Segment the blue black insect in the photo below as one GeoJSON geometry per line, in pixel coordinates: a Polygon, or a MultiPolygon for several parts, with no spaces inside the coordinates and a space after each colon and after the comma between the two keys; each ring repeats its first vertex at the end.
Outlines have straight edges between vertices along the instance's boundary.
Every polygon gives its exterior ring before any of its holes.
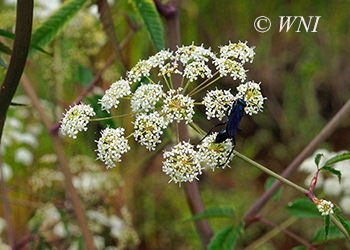
{"type": "Polygon", "coordinates": [[[235,136],[237,132],[242,130],[239,126],[239,124],[244,114],[244,109],[246,106],[245,100],[241,99],[237,99],[233,104],[232,106],[228,105],[227,104],[228,107],[226,113],[227,118],[225,122],[219,123],[213,126],[207,134],[199,143],[203,141],[206,137],[212,133],[213,129],[217,127],[226,125],[226,127],[220,131],[218,133],[215,139],[214,143],[221,143],[225,141],[227,139],[232,139],[233,141],[233,147],[226,160],[224,164],[219,165],[219,167],[226,165],[230,158],[234,148],[235,148],[236,143],[235,136]]]}

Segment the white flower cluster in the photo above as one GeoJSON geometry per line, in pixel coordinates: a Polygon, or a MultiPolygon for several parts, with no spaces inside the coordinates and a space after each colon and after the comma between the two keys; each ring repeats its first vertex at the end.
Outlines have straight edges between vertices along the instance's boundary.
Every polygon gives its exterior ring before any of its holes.
{"type": "Polygon", "coordinates": [[[130,94],[131,94],[130,85],[130,83],[126,80],[121,79],[112,84],[108,90],[106,90],[105,95],[100,99],[98,103],[101,104],[102,110],[106,110],[108,113],[109,111],[112,107],[117,108],[119,103],[119,99],[130,94]]]}
{"type": "Polygon", "coordinates": [[[142,77],[149,77],[150,73],[153,68],[159,68],[160,72],[162,72],[161,76],[162,75],[167,75],[173,73],[177,74],[181,74],[181,73],[177,68],[177,63],[173,61],[174,59],[173,52],[169,50],[162,50],[155,55],[146,60],[140,60],[131,70],[127,72],[127,78],[132,82],[140,82],[142,79],[142,77]]]}
{"type": "Polygon", "coordinates": [[[234,146],[232,140],[228,139],[222,143],[213,143],[215,140],[216,135],[217,137],[217,133],[213,133],[204,139],[201,144],[197,145],[198,151],[198,158],[214,171],[215,167],[222,166],[222,168],[225,168],[229,162],[228,157],[234,146]]]}
{"type": "Polygon", "coordinates": [[[183,88],[180,88],[176,90],[173,89],[168,91],[164,103],[162,110],[162,113],[166,116],[166,120],[170,123],[174,121],[174,120],[178,122],[182,121],[183,120],[187,123],[191,123],[194,113],[194,100],[188,96],[183,95],[182,92],[183,88]]]}
{"type": "Polygon", "coordinates": [[[185,67],[183,76],[188,78],[190,82],[192,82],[198,79],[198,75],[199,76],[202,78],[212,78],[212,74],[210,68],[206,65],[204,61],[194,61],[190,63],[185,67]]]}
{"type": "MultiPolygon", "coordinates": [[[[129,247],[136,247],[140,241],[139,237],[132,225],[132,218],[129,210],[125,206],[120,209],[120,217],[110,213],[108,210],[101,207],[92,207],[90,201],[90,206],[88,210],[86,210],[86,218],[88,222],[90,232],[93,236],[94,245],[95,245],[97,249],[106,249],[111,250],[126,249],[129,247]],[[103,232],[108,232],[105,238],[103,232]],[[111,239],[118,243],[111,243],[111,239]]],[[[37,228],[41,233],[45,235],[45,239],[49,242],[54,242],[58,240],[69,242],[69,247],[64,249],[80,249],[81,242],[80,241],[81,236],[79,228],[74,220],[67,220],[64,215],[65,215],[67,208],[57,207],[52,203],[47,203],[38,207],[29,221],[29,225],[32,229],[37,228]]],[[[10,248],[4,248],[0,241],[0,250],[12,249],[10,248]]]]}
{"type": "Polygon", "coordinates": [[[244,82],[246,78],[246,71],[244,68],[244,64],[247,62],[252,62],[255,54],[254,47],[250,48],[246,45],[247,42],[244,43],[240,42],[238,44],[234,43],[233,45],[230,41],[229,45],[222,46],[220,49],[220,57],[215,58],[214,63],[220,73],[220,76],[225,76],[229,74],[234,80],[239,79],[244,82]]]}
{"type": "Polygon", "coordinates": [[[161,67],[166,64],[168,60],[172,60],[174,59],[173,52],[169,50],[163,50],[152,56],[148,59],[148,60],[150,64],[153,68],[160,67],[161,67]]]}
{"type": "Polygon", "coordinates": [[[266,98],[262,96],[260,89],[260,83],[255,83],[254,81],[250,81],[240,85],[237,88],[238,94],[237,92],[236,99],[241,99],[245,101],[246,105],[245,110],[246,114],[252,115],[253,114],[257,114],[260,110],[262,113],[263,109],[263,103],[266,98]]]}
{"type": "Polygon", "coordinates": [[[170,151],[164,151],[163,156],[165,160],[163,163],[163,172],[170,176],[170,181],[174,181],[176,183],[187,182],[191,182],[195,179],[198,180],[197,176],[202,174],[203,166],[209,167],[213,170],[220,166],[224,169],[228,164],[228,158],[233,148],[233,142],[229,139],[222,143],[214,143],[217,133],[214,133],[203,140],[203,142],[198,146],[196,151],[193,145],[183,141],[174,146],[170,151]]]}
{"type": "Polygon", "coordinates": [[[87,124],[89,123],[90,117],[92,117],[96,115],[96,113],[95,113],[90,105],[83,104],[79,104],[72,107],[67,111],[63,118],[61,122],[60,130],[63,135],[67,135],[72,138],[75,139],[77,138],[76,134],[80,131],[86,131],[87,129],[87,124]]]}
{"type": "Polygon", "coordinates": [[[159,84],[142,84],[141,86],[137,88],[131,99],[131,105],[132,111],[136,113],[137,112],[141,111],[148,112],[154,109],[158,101],[159,103],[162,97],[164,97],[164,94],[162,88],[163,86],[159,84]]]}
{"type": "Polygon", "coordinates": [[[206,108],[206,113],[208,121],[212,118],[216,118],[220,120],[227,115],[227,111],[230,106],[234,103],[235,99],[235,97],[231,94],[229,90],[222,90],[214,89],[216,90],[208,91],[206,95],[203,99],[202,104],[204,104],[206,108]]]}
{"type": "Polygon", "coordinates": [[[179,47],[175,53],[175,60],[177,60],[181,62],[184,66],[194,61],[200,62],[201,61],[208,62],[210,58],[211,59],[212,59],[216,58],[214,53],[212,52],[210,48],[207,49],[202,46],[204,45],[198,46],[196,46],[192,44],[193,45],[179,47]]]}
{"type": "Polygon", "coordinates": [[[192,182],[195,178],[198,180],[197,176],[202,174],[202,168],[199,161],[198,157],[193,145],[187,142],[181,142],[174,146],[171,151],[165,151],[162,157],[166,160],[163,163],[163,170],[170,178],[169,182],[173,181],[180,184],[186,181],[192,182]]]}
{"type": "MultiPolygon", "coordinates": [[[[338,162],[332,165],[333,168],[340,171],[342,176],[340,184],[338,178],[338,177],[334,175],[330,175],[324,171],[320,171],[318,177],[316,187],[317,189],[321,189],[326,195],[336,197],[338,196],[340,200],[339,205],[342,211],[350,215],[350,160],[338,162]]],[[[344,152],[330,152],[325,149],[318,149],[314,154],[314,155],[308,158],[300,165],[299,170],[308,173],[308,175],[304,182],[306,186],[309,186],[314,175],[317,170],[317,168],[314,161],[317,154],[323,154],[318,167],[322,167],[328,159],[329,159],[344,152]]]]}
{"type": "Polygon", "coordinates": [[[162,129],[166,128],[167,124],[162,116],[160,116],[158,112],[153,112],[148,115],[143,113],[137,116],[134,125],[135,132],[133,134],[135,138],[135,140],[139,142],[141,145],[145,145],[148,150],[155,150],[156,145],[161,142],[160,138],[163,132],[162,129]]]}
{"type": "Polygon", "coordinates": [[[97,142],[97,158],[106,164],[108,169],[116,166],[115,162],[120,162],[121,155],[127,152],[130,148],[128,144],[128,140],[124,137],[124,133],[125,129],[123,128],[118,128],[114,129],[108,127],[101,132],[101,136],[97,142]]]}
{"type": "Polygon", "coordinates": [[[238,93],[234,97],[229,90],[214,90],[208,91],[202,102],[206,106],[206,111],[207,119],[213,118],[217,118],[220,120],[227,115],[227,111],[234,105],[235,100],[241,99],[245,102],[246,106],[244,110],[246,114],[250,115],[256,114],[260,111],[263,112],[263,104],[266,97],[263,97],[260,90],[260,83],[258,84],[253,81],[248,82],[240,85],[237,88],[238,93]]]}
{"type": "Polygon", "coordinates": [[[334,204],[330,201],[324,200],[321,199],[317,205],[317,207],[322,216],[329,215],[333,214],[334,213],[333,206],[334,208],[334,204]]]}
{"type": "Polygon", "coordinates": [[[251,47],[251,48],[247,46],[247,42],[244,43],[240,42],[238,44],[229,42],[229,45],[225,45],[220,47],[220,51],[221,57],[236,59],[240,60],[243,65],[246,62],[252,62],[255,54],[254,49],[254,47],[251,47]]]}
{"type": "Polygon", "coordinates": [[[150,76],[150,72],[152,68],[152,64],[148,61],[150,60],[140,60],[131,70],[127,72],[127,77],[129,81],[133,82],[137,82],[141,81],[142,77],[149,76],[150,76]]]}
{"type": "Polygon", "coordinates": [[[236,61],[228,58],[217,58],[214,62],[215,65],[220,73],[220,75],[221,77],[226,76],[229,74],[233,79],[233,80],[240,79],[243,83],[246,78],[246,71],[243,66],[243,65],[236,61]]]}
{"type": "MultiPolygon", "coordinates": [[[[234,79],[239,79],[243,82],[246,78],[247,71],[244,67],[245,62],[252,62],[255,54],[253,47],[248,47],[247,42],[231,43],[221,47],[219,55],[214,54],[211,49],[193,45],[178,47],[176,51],[164,50],[159,52],[145,60],[141,60],[130,70],[126,74],[126,78],[113,83],[100,100],[101,109],[110,112],[112,108],[117,108],[121,99],[130,100],[130,105],[134,119],[134,131],[129,135],[125,137],[123,128],[107,128],[101,132],[101,138],[97,141],[97,158],[104,162],[108,168],[116,167],[116,162],[120,161],[122,154],[129,150],[127,138],[133,136],[137,142],[144,146],[149,150],[155,150],[156,146],[160,143],[163,132],[171,123],[183,121],[191,126],[195,112],[194,105],[205,105],[207,119],[216,118],[220,120],[231,113],[238,98],[245,102],[245,113],[251,115],[262,111],[264,98],[260,91],[260,84],[250,81],[237,87],[238,94],[234,96],[229,90],[214,90],[208,91],[202,102],[195,102],[192,96],[215,82],[221,77],[229,75],[234,79]],[[175,89],[172,82],[174,74],[182,76],[181,86],[175,89]],[[198,80],[204,80],[197,86],[189,86],[198,80]],[[154,81],[153,76],[165,81],[163,83],[154,81]],[[135,91],[131,91],[133,83],[137,84],[135,91]]],[[[163,170],[175,182],[191,181],[201,174],[201,163],[206,162],[206,165],[213,169],[218,166],[225,167],[234,146],[231,138],[221,143],[214,143],[216,134],[211,134],[202,143],[195,148],[187,142],[181,142],[170,151],[164,153],[165,160],[163,170]]],[[[73,108],[66,113],[65,117],[73,117],[69,120],[65,119],[62,123],[63,132],[74,137],[78,131],[86,130],[86,124],[89,120],[89,116],[95,115],[91,109],[80,115],[73,108]]],[[[222,135],[223,140],[227,135],[222,135]]]]}

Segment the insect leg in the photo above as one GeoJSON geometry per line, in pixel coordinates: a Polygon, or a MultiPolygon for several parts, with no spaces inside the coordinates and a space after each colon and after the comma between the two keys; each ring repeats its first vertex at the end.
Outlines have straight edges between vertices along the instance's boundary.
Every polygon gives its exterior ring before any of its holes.
{"type": "Polygon", "coordinates": [[[230,159],[236,144],[235,138],[233,136],[232,140],[233,138],[233,146],[225,162],[224,163],[219,165],[218,167],[222,167],[226,165],[230,159]]]}
{"type": "Polygon", "coordinates": [[[227,119],[225,122],[214,125],[210,130],[198,143],[199,144],[209,135],[210,135],[213,129],[219,126],[224,126],[222,125],[228,124],[226,123],[230,120],[227,119]]]}
{"type": "Polygon", "coordinates": [[[231,106],[227,104],[223,105],[227,108],[226,112],[226,116],[229,117],[229,113],[230,113],[231,106]]]}

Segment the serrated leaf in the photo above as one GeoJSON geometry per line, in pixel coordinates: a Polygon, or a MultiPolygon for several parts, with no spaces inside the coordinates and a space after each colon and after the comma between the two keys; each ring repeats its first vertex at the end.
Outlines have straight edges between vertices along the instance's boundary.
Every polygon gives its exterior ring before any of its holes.
{"type": "Polygon", "coordinates": [[[326,171],[333,174],[337,175],[339,182],[341,182],[341,173],[340,171],[333,168],[334,167],[327,166],[325,166],[320,169],[321,170],[326,171]]]}
{"type": "Polygon", "coordinates": [[[223,229],[214,235],[208,247],[208,250],[230,250],[234,249],[234,247],[239,237],[242,233],[243,231],[244,223],[242,220],[236,227],[232,226],[227,227],[223,229]]]}
{"type": "Polygon", "coordinates": [[[165,48],[164,31],[163,25],[159,16],[159,14],[156,9],[154,2],[151,0],[133,0],[135,8],[136,8],[144,23],[150,36],[156,51],[159,51],[165,48]]]}
{"type": "MultiPolygon", "coordinates": [[[[275,178],[271,177],[270,177],[266,180],[265,185],[265,190],[269,189],[276,180],[275,178]]],[[[276,193],[272,196],[272,200],[276,202],[277,202],[280,197],[282,193],[283,189],[281,186],[276,193]]]]}
{"type": "Polygon", "coordinates": [[[316,207],[316,205],[312,203],[309,199],[305,198],[300,198],[296,200],[295,200],[292,202],[286,207],[288,212],[292,215],[299,217],[306,218],[322,218],[321,214],[320,213],[316,207]]]}
{"type": "Polygon", "coordinates": [[[324,155],[322,154],[317,154],[315,158],[315,163],[317,166],[318,168],[319,164],[319,163],[321,159],[324,155]]]}
{"type": "MultiPolygon", "coordinates": [[[[61,7],[57,10],[44,22],[34,31],[32,36],[31,43],[36,46],[43,47],[53,40],[57,33],[73,18],[88,0],[69,0],[64,2],[61,7]]],[[[36,53],[37,49],[30,48],[28,57],[36,53]]]]}
{"type": "Polygon", "coordinates": [[[328,233],[329,235],[330,223],[330,215],[328,214],[329,215],[325,215],[324,218],[324,223],[325,221],[324,228],[324,233],[325,241],[327,241],[328,233]]]}
{"type": "Polygon", "coordinates": [[[350,227],[348,223],[338,214],[334,214],[336,213],[333,214],[335,218],[339,221],[347,232],[348,234],[348,238],[350,238],[350,227]]]}
{"type": "MultiPolygon", "coordinates": [[[[342,239],[345,237],[343,233],[342,234],[338,227],[334,225],[330,225],[329,229],[328,238],[329,242],[331,240],[342,239]]],[[[325,229],[324,227],[320,227],[316,232],[312,241],[314,243],[321,243],[325,241],[324,234],[325,236],[325,229]]]]}
{"type": "Polygon", "coordinates": [[[350,152],[346,153],[344,153],[333,157],[328,160],[325,164],[325,166],[329,166],[338,162],[350,159],[350,152]]]}
{"type": "Polygon", "coordinates": [[[230,208],[225,208],[215,207],[210,209],[204,211],[204,212],[197,214],[185,220],[185,222],[197,220],[213,218],[235,218],[235,213],[234,209],[230,208]]]}

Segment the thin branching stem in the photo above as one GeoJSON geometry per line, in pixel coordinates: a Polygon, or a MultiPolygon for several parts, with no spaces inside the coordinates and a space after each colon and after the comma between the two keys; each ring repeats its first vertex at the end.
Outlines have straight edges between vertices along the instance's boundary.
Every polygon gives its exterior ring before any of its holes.
{"type": "MultiPolygon", "coordinates": [[[[331,120],[322,130],[304,149],[282,173],[281,176],[287,178],[291,176],[305,159],[311,155],[317,148],[335,129],[339,124],[350,112],[350,98],[331,120]]],[[[244,217],[247,218],[253,218],[264,206],[270,199],[279,188],[282,183],[277,181],[257,200],[247,212],[244,217]]],[[[254,221],[250,220],[246,223],[246,227],[247,226],[254,221]]]]}
{"type": "MultiPolygon", "coordinates": [[[[308,190],[303,188],[292,182],[280,175],[263,166],[240,153],[235,150],[233,152],[235,156],[236,156],[250,164],[256,167],[270,176],[274,177],[282,183],[289,186],[290,187],[306,196],[313,202],[318,199],[315,197],[313,193],[308,190]]],[[[332,221],[340,230],[346,237],[350,237],[349,236],[347,232],[340,222],[332,215],[331,218],[332,221]]],[[[250,221],[251,221],[249,217],[244,217],[247,218],[249,222],[250,221]]]]}
{"type": "Polygon", "coordinates": [[[308,195],[309,191],[309,190],[303,188],[285,178],[278,174],[274,172],[260,164],[254,161],[240,153],[235,150],[233,152],[235,156],[236,156],[254,166],[264,172],[270,176],[271,176],[294,189],[297,191],[298,191],[305,195],[308,195]]]}
{"type": "Polygon", "coordinates": [[[168,89],[170,89],[170,85],[167,79],[166,75],[163,75],[163,78],[165,82],[168,89]]]}
{"type": "MultiPolygon", "coordinates": [[[[162,4],[159,0],[154,0],[158,11],[165,19],[165,23],[168,46],[170,49],[175,50],[177,46],[181,45],[180,28],[180,23],[179,16],[181,4],[181,0],[176,0],[172,1],[167,5],[162,4]]],[[[200,213],[204,211],[204,206],[200,194],[198,184],[195,180],[191,183],[184,183],[184,187],[185,193],[187,200],[188,205],[193,215],[200,213]]],[[[197,232],[202,243],[203,249],[206,249],[208,245],[213,234],[213,232],[208,221],[209,220],[199,220],[194,222],[197,232]]],[[[182,120],[177,126],[177,130],[178,140],[183,141],[189,141],[188,126],[182,120]]],[[[180,75],[174,75],[174,77],[171,81],[171,86],[177,88],[183,85],[180,75]]]]}
{"type": "Polygon", "coordinates": [[[188,95],[191,96],[210,86],[212,84],[221,78],[220,76],[215,79],[213,79],[218,72],[215,72],[212,77],[213,78],[209,78],[204,81],[191,91],[188,95]],[[213,80],[207,84],[206,84],[209,80],[213,80]],[[203,86],[205,83],[206,85],[203,88],[203,86]]]}
{"type": "MultiPolygon", "coordinates": [[[[93,250],[95,249],[93,239],[91,234],[89,230],[86,218],[84,214],[84,210],[81,203],[76,190],[72,182],[72,177],[62,143],[57,135],[50,134],[50,138],[54,148],[63,173],[65,177],[65,184],[66,192],[68,193],[74,207],[75,214],[85,240],[85,249],[93,250]]],[[[21,81],[23,87],[27,94],[31,99],[33,105],[38,112],[45,127],[48,131],[52,126],[52,124],[48,117],[46,113],[43,109],[40,103],[39,99],[27,77],[23,74],[21,81]]]]}

